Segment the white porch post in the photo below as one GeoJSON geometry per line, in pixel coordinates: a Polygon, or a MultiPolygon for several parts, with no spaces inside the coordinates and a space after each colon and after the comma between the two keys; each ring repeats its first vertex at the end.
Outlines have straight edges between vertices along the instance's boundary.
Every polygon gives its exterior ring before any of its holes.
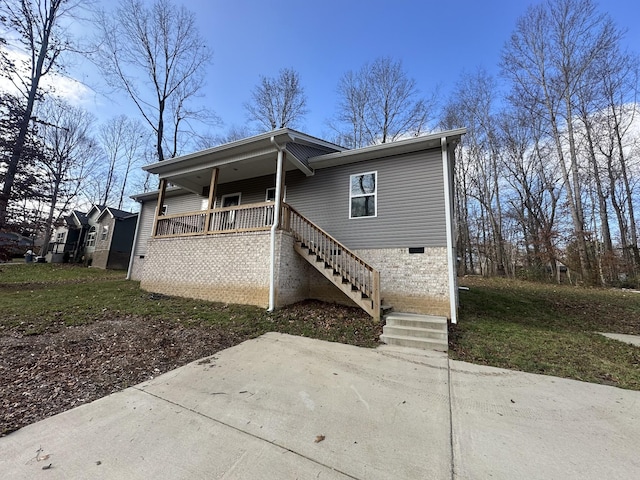
{"type": "Polygon", "coordinates": [[[274,208],[274,218],[270,233],[270,277],[269,300],[269,305],[268,312],[275,310],[275,305],[276,287],[275,283],[276,259],[276,234],[280,219],[280,213],[282,206],[282,189],[283,167],[285,153],[282,149],[275,141],[273,136],[270,141],[275,145],[278,150],[277,158],[275,203],[274,208]]]}
{"type": "Polygon", "coordinates": [[[448,272],[451,319],[451,323],[457,323],[457,288],[456,265],[456,258],[454,248],[453,199],[452,195],[453,191],[452,165],[450,161],[447,141],[447,137],[441,137],[442,162],[445,204],[446,227],[448,272]]]}

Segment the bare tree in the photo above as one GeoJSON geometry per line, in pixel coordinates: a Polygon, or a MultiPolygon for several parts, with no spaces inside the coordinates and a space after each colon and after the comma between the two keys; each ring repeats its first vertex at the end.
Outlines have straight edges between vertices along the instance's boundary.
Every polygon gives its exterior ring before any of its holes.
{"type": "Polygon", "coordinates": [[[141,0],[121,0],[118,8],[113,12],[100,11],[97,17],[96,25],[99,31],[99,43],[97,47],[96,60],[109,85],[127,93],[135,104],[144,119],[155,132],[157,160],[161,161],[177,155],[180,143],[178,138],[181,124],[190,118],[202,119],[207,114],[202,109],[188,109],[188,104],[198,96],[204,85],[204,70],[211,59],[211,53],[197,29],[194,14],[185,8],[176,6],[169,0],[157,0],[149,7],[141,0]],[[172,128],[167,127],[168,115],[172,122],[172,128]]]}
{"type": "Polygon", "coordinates": [[[597,12],[595,4],[590,0],[550,0],[546,3],[531,7],[521,19],[502,53],[502,69],[515,87],[512,99],[523,107],[543,114],[550,130],[561,169],[577,247],[581,273],[585,282],[593,281],[593,272],[587,246],[583,200],[583,184],[576,140],[577,116],[576,99],[580,91],[586,85],[585,77],[594,63],[608,55],[621,37],[608,16],[597,12]]]}
{"type": "Polygon", "coordinates": [[[379,143],[393,142],[406,135],[418,136],[426,130],[436,103],[434,95],[430,100],[420,96],[414,79],[408,77],[400,61],[395,61],[389,57],[380,57],[371,64],[367,63],[358,72],[348,71],[340,80],[337,88],[339,99],[336,119],[329,124],[338,135],[338,140],[350,147],[359,147],[379,143]]]}
{"type": "Polygon", "coordinates": [[[295,127],[304,117],[308,111],[306,107],[306,97],[297,72],[290,68],[281,69],[276,78],[261,76],[260,83],[252,90],[251,101],[244,104],[248,120],[256,123],[267,130],[288,127],[295,127]]]}
{"type": "Polygon", "coordinates": [[[41,159],[40,167],[46,176],[47,182],[47,192],[49,199],[49,208],[48,217],[45,225],[44,248],[48,247],[53,226],[58,218],[72,203],[76,199],[84,184],[85,179],[94,166],[96,146],[90,135],[91,126],[94,120],[90,113],[77,107],[73,107],[61,101],[54,101],[46,102],[38,113],[43,120],[40,130],[46,153],[41,159]]]}
{"type": "Polygon", "coordinates": [[[142,124],[136,120],[132,120],[124,115],[120,115],[111,119],[101,126],[98,133],[98,138],[106,159],[104,167],[100,171],[98,203],[105,205],[117,201],[117,208],[121,208],[124,200],[125,193],[132,168],[142,155],[148,139],[142,124]]]}
{"type": "Polygon", "coordinates": [[[19,124],[19,128],[7,167],[0,199],[0,229],[6,225],[7,208],[19,163],[22,156],[35,103],[39,99],[41,79],[59,67],[62,54],[71,48],[72,43],[62,21],[73,16],[73,11],[79,7],[81,1],[63,0],[0,0],[0,21],[8,30],[16,34],[15,44],[7,40],[7,46],[27,55],[26,65],[12,61],[6,54],[0,57],[2,72],[15,86],[23,97],[25,105],[19,124]]]}

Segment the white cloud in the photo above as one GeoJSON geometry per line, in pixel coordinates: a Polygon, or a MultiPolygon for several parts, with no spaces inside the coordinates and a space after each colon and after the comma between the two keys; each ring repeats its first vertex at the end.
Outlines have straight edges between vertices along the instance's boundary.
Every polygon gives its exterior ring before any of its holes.
{"type": "MultiPolygon", "coordinates": [[[[75,106],[84,107],[93,103],[94,96],[94,92],[85,85],[70,77],[54,73],[50,73],[42,77],[40,84],[42,90],[53,90],[54,94],[60,97],[75,106]]],[[[27,55],[16,50],[5,50],[9,58],[18,65],[30,60],[27,55]]],[[[0,76],[0,90],[14,94],[18,93],[18,90],[11,80],[0,76]]],[[[27,72],[26,67],[23,71],[27,72]]]]}

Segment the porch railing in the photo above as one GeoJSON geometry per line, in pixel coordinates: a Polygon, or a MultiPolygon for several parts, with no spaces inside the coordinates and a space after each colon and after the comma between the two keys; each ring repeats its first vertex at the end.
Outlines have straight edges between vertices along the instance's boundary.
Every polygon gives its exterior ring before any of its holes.
{"type": "Polygon", "coordinates": [[[273,223],[274,213],[274,202],[259,203],[192,212],[180,214],[164,215],[158,218],[155,234],[156,237],[199,235],[221,233],[230,233],[266,230],[270,228],[273,223]]]}
{"type": "Polygon", "coordinates": [[[296,240],[300,241],[306,249],[324,262],[326,268],[332,268],[334,275],[339,275],[344,282],[348,282],[365,296],[371,300],[373,313],[380,311],[380,281],[379,272],[326,232],[288,205],[283,204],[283,229],[290,231],[296,240]]]}

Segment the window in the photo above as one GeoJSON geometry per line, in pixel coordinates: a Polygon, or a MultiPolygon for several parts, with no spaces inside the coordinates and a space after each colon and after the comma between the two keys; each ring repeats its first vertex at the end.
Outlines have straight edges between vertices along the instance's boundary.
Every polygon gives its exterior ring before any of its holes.
{"type": "MultiPolygon", "coordinates": [[[[241,193],[235,193],[233,194],[223,195],[221,198],[222,208],[234,207],[240,205],[241,193]]],[[[235,220],[235,216],[236,212],[233,210],[229,210],[222,213],[223,219],[223,222],[229,226],[234,224],[235,220]]]]}
{"type": "Polygon", "coordinates": [[[161,209],[160,214],[162,216],[166,215],[168,210],[168,206],[166,205],[167,204],[163,205],[161,209]]]}
{"type": "Polygon", "coordinates": [[[350,176],[350,218],[367,217],[375,217],[377,214],[377,172],[369,172],[350,176]]]}
{"type": "Polygon", "coordinates": [[[266,196],[265,201],[270,202],[271,202],[275,201],[276,189],[275,187],[271,187],[273,188],[268,188],[266,191],[266,196]]]}
{"type": "Polygon", "coordinates": [[[106,225],[102,227],[101,238],[102,242],[103,241],[107,240],[109,231],[109,226],[106,225]]]}
{"type": "Polygon", "coordinates": [[[56,238],[56,243],[64,243],[65,236],[65,232],[59,232],[61,233],[57,233],[56,238]]]}
{"type": "MultiPolygon", "coordinates": [[[[270,202],[275,202],[276,194],[276,188],[274,187],[270,187],[272,188],[267,188],[266,191],[265,201],[270,202]]],[[[283,195],[283,200],[286,200],[286,186],[284,186],[283,195]]]]}
{"type": "Polygon", "coordinates": [[[86,247],[91,247],[95,246],[96,230],[94,226],[92,226],[88,233],[87,238],[86,247]]]}

